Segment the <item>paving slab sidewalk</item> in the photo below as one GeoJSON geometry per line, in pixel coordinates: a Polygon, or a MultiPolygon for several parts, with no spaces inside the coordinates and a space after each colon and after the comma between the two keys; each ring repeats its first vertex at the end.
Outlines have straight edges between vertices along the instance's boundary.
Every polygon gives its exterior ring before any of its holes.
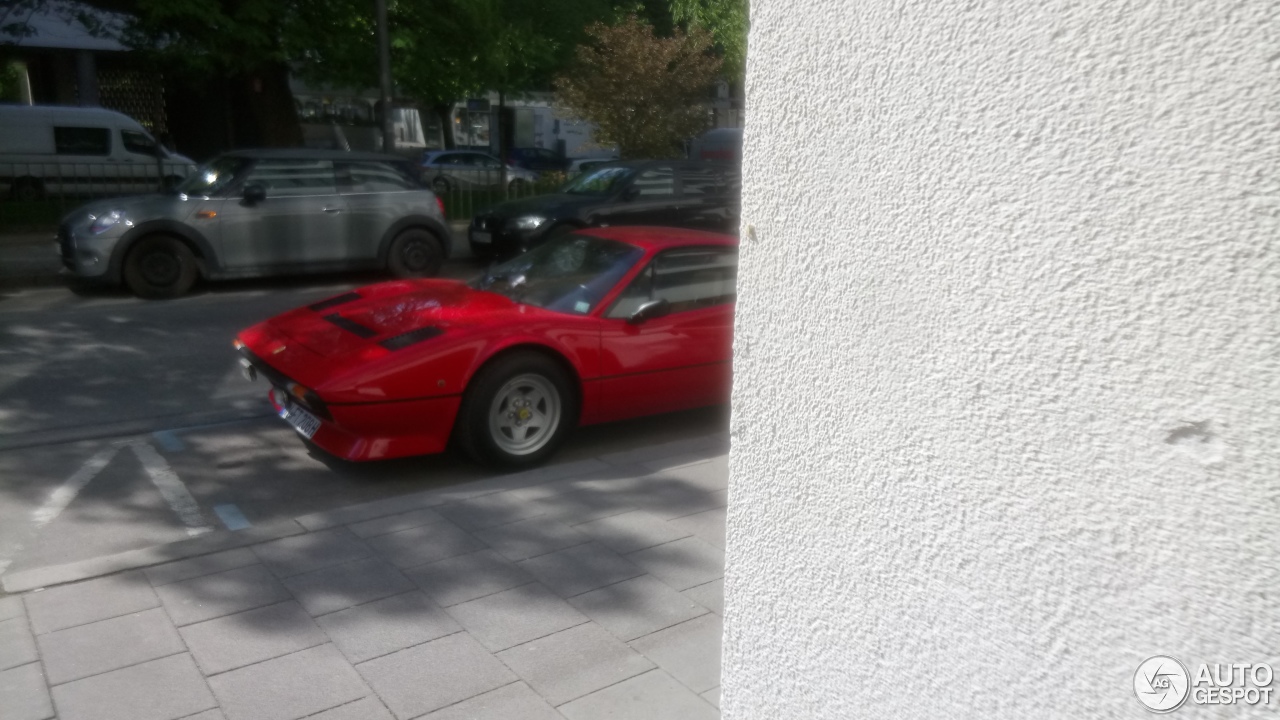
{"type": "Polygon", "coordinates": [[[128,720],[459,719],[466,718],[695,720],[718,717],[725,497],[728,477],[724,437],[719,435],[456,486],[298,518],[276,537],[225,532],[206,545],[181,544],[122,560],[19,578],[99,577],[0,597],[0,707],[8,720],[128,720]]]}

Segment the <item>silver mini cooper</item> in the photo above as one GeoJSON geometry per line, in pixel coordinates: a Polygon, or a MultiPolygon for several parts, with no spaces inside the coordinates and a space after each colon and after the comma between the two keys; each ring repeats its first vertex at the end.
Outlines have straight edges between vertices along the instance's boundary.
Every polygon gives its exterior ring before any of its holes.
{"type": "Polygon", "coordinates": [[[166,298],[185,294],[198,278],[217,279],[356,269],[385,268],[398,277],[436,276],[452,248],[441,200],[420,184],[413,163],[391,155],[300,149],[237,151],[219,156],[190,175],[170,193],[95,201],[67,215],[58,229],[58,243],[63,262],[73,275],[127,287],[141,297],[166,298]]]}

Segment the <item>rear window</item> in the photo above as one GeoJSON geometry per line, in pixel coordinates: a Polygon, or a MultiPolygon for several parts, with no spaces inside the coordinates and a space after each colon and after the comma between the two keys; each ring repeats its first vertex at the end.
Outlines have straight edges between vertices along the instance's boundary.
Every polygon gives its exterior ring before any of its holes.
{"type": "Polygon", "coordinates": [[[111,146],[110,141],[110,132],[107,128],[87,127],[60,127],[54,126],[54,133],[56,153],[66,155],[109,155],[111,146]]]}

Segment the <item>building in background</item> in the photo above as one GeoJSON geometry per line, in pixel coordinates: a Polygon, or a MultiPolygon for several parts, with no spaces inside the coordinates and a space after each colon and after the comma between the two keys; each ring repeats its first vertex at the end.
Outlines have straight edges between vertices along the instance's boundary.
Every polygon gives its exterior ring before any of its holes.
{"type": "Polygon", "coordinates": [[[99,106],[129,115],[159,138],[169,134],[169,115],[167,111],[163,75],[145,64],[110,34],[124,25],[122,16],[75,3],[54,0],[35,9],[17,8],[5,20],[6,25],[26,27],[19,35],[0,36],[8,57],[21,79],[20,84],[24,91],[19,99],[26,104],[44,104],[94,107],[99,106]],[[106,32],[94,34],[72,17],[84,13],[106,32]]]}

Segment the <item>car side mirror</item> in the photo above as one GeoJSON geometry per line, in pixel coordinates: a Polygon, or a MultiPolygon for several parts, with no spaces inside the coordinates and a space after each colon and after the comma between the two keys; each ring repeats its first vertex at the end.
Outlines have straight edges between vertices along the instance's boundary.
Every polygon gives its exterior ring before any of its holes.
{"type": "Polygon", "coordinates": [[[246,203],[252,205],[263,201],[267,198],[266,188],[258,184],[249,184],[244,187],[243,192],[243,198],[246,203]]]}
{"type": "Polygon", "coordinates": [[[633,186],[628,188],[623,192],[622,199],[625,201],[631,201],[637,198],[641,195],[641,189],[633,186]]]}
{"type": "Polygon", "coordinates": [[[640,305],[632,315],[628,317],[627,324],[637,325],[649,320],[659,318],[670,314],[670,303],[664,299],[648,301],[640,305]]]}

